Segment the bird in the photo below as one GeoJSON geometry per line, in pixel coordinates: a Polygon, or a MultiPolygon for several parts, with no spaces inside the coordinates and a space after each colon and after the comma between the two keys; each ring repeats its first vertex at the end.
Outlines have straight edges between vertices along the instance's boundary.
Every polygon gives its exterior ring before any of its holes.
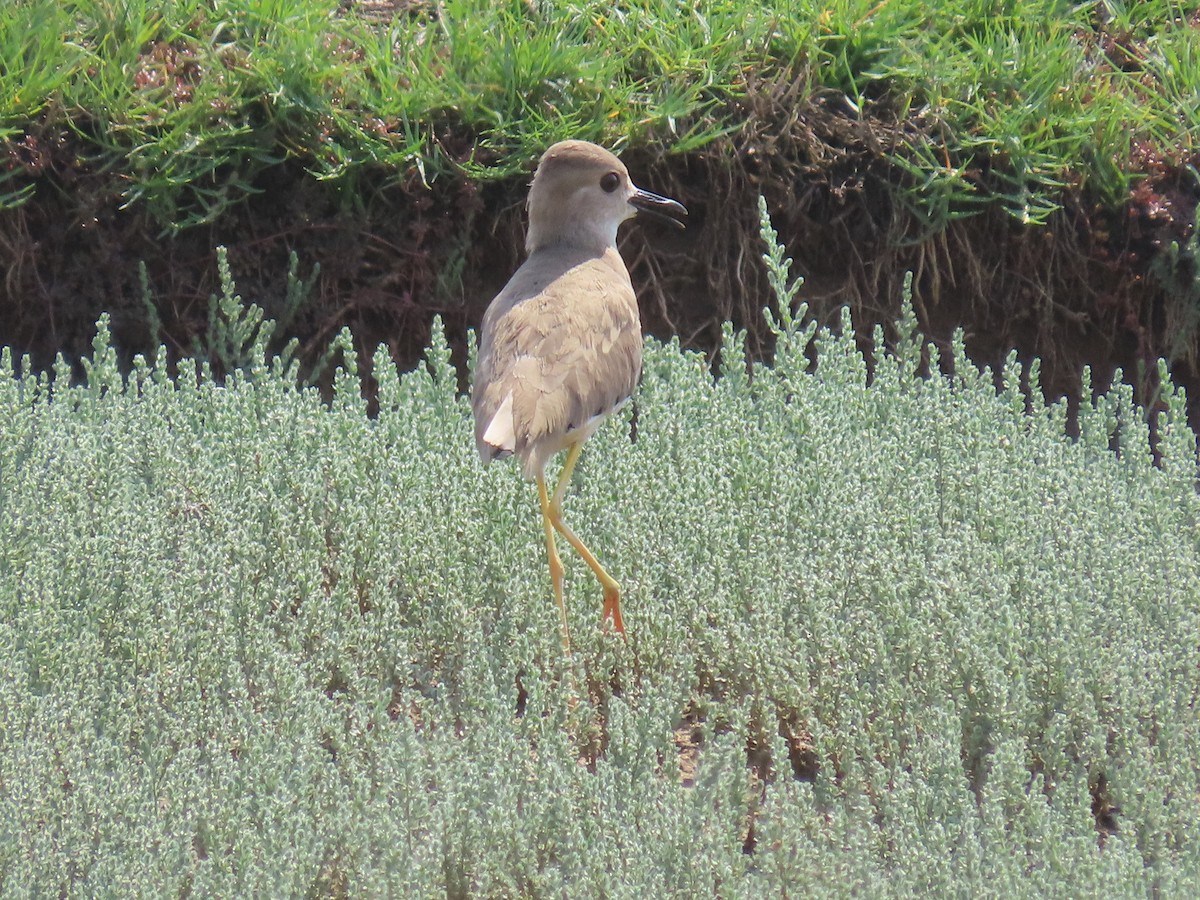
{"type": "Polygon", "coordinates": [[[480,330],[472,403],[477,449],[483,464],[514,454],[520,461],[524,478],[537,484],[552,589],[559,611],[563,649],[570,653],[569,627],[563,597],[563,566],[556,547],[556,532],[572,546],[598,579],[603,591],[602,624],[611,619],[616,632],[625,637],[619,586],[575,532],[564,521],[562,504],[582,448],[605,419],[629,400],[640,378],[643,340],[637,300],[626,265],[617,249],[617,231],[622,222],[644,212],[683,228],[687,210],[680,202],[634,186],[626,166],[610,150],[583,140],[566,140],[551,145],[539,159],[527,197],[526,259],[485,310],[480,330]],[[567,453],[552,493],[546,485],[545,465],[564,449],[567,453]]]}

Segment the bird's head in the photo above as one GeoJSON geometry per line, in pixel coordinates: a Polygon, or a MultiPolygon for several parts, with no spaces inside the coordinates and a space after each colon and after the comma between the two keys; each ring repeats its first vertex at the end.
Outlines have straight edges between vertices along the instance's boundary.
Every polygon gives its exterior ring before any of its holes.
{"type": "Polygon", "coordinates": [[[687,215],[687,210],[677,201],[642,190],[634,185],[624,164],[608,150],[586,141],[570,140],[554,144],[543,155],[534,176],[528,199],[529,225],[526,246],[529,253],[549,245],[568,244],[601,251],[616,246],[617,229],[622,222],[640,212],[652,214],[683,228],[680,218],[687,215]]]}

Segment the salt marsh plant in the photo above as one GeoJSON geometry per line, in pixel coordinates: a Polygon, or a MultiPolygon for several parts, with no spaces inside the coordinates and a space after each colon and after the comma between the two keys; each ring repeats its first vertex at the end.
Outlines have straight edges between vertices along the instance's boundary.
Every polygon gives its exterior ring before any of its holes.
{"type": "MultiPolygon", "coordinates": [[[[163,355],[121,372],[102,319],[84,382],[71,384],[69,364],[41,375],[3,355],[0,388],[0,890],[20,894],[528,896],[1000,895],[1196,895],[1199,864],[1200,529],[1195,435],[1185,425],[1183,396],[1164,378],[1154,463],[1143,413],[1121,385],[1081,406],[1078,440],[1065,435],[1066,405],[1041,401],[1036,367],[980,373],[955,344],[952,371],[922,376],[921,339],[909,317],[888,349],[878,333],[870,369],[849,328],[816,329],[793,304],[781,250],[769,253],[780,295],[773,362],[749,364],[729,329],[717,378],[702,357],[650,340],[637,408],[603,428],[578,474],[573,507],[627,589],[629,641],[580,627],[573,656],[563,658],[527,486],[511,467],[479,468],[444,337],[436,330],[425,367],[400,375],[382,349],[374,359],[379,414],[371,418],[349,353],[329,404],[261,345],[219,385],[185,361],[170,374],[163,355]]],[[[593,588],[583,567],[569,562],[567,596],[573,618],[594,616],[593,588]]]]}

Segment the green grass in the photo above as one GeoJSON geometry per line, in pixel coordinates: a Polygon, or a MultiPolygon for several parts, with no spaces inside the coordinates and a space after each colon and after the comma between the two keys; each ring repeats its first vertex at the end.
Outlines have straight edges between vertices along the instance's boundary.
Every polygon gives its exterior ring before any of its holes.
{"type": "Polygon", "coordinates": [[[634,442],[628,413],[601,430],[585,452],[566,514],[626,588],[628,644],[599,628],[599,590],[577,558],[565,557],[575,655],[563,659],[533,492],[510,463],[480,467],[445,342],[437,331],[425,367],[400,376],[382,348],[374,359],[380,412],[369,418],[350,355],[331,404],[295,385],[295,363],[265,357],[261,334],[222,386],[184,360],[172,377],[163,354],[122,376],[103,319],[84,383],[69,387],[71,368],[19,375],[5,354],[0,391],[0,894],[600,896],[1195,896],[1200,865],[1200,646],[1200,509],[1195,435],[1184,424],[1184,397],[1165,379],[1156,468],[1145,423],[1126,386],[1082,404],[1079,440],[1065,437],[1066,406],[1041,403],[1036,368],[980,374],[957,346],[954,374],[920,378],[921,341],[908,314],[892,352],[877,345],[872,378],[848,327],[830,334],[793,317],[781,250],[769,257],[781,305],[775,363],[747,370],[739,336],[728,330],[718,380],[700,356],[649,341],[634,442]],[[1117,831],[1101,836],[1092,803],[1111,813],[1117,831]]]}
{"type": "Polygon", "coordinates": [[[0,11],[0,137],[13,152],[0,185],[0,204],[12,207],[40,188],[36,145],[52,145],[64,129],[75,137],[74,158],[60,163],[110,174],[112,192],[165,225],[181,227],[212,221],[255,190],[260,173],[289,159],[354,191],[462,172],[480,180],[522,174],[546,145],[565,136],[587,137],[615,147],[660,144],[681,153],[742,133],[780,130],[796,111],[759,104],[779,84],[801,84],[801,98],[844,92],[848,113],[878,124],[880,146],[909,177],[897,192],[932,225],[997,202],[1021,222],[1040,222],[1058,205],[1063,184],[1084,187],[1105,203],[1119,202],[1137,168],[1130,151],[1140,142],[1170,160],[1195,152],[1197,133],[1197,29],[1187,21],[1196,5],[1158,0],[1133,4],[963,0],[931,6],[913,0],[749,3],[718,0],[622,4],[525,2],[413,4],[389,22],[344,12],[336,0],[199,3],[195,0],[13,0],[0,11]]]}

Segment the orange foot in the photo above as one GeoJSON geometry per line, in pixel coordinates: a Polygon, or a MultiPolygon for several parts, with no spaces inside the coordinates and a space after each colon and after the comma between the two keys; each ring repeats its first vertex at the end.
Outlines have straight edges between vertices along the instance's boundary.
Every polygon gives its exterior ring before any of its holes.
{"type": "Polygon", "coordinates": [[[620,605],[620,594],[619,589],[606,589],[604,593],[604,602],[602,612],[602,621],[612,618],[614,629],[625,638],[625,630],[620,605]]]}

